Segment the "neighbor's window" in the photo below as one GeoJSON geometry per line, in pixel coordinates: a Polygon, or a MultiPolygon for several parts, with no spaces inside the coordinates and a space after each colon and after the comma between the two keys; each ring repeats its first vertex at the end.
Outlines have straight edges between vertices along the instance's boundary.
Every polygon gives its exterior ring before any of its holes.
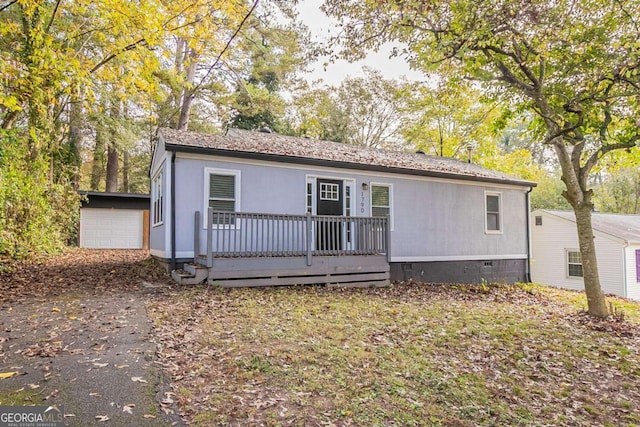
{"type": "Polygon", "coordinates": [[[152,181],[152,186],[151,190],[152,194],[152,226],[157,226],[162,224],[164,216],[163,207],[163,193],[162,186],[163,174],[159,173],[152,181]]]}
{"type": "MultiPolygon", "coordinates": [[[[218,212],[239,212],[239,183],[240,171],[213,170],[208,169],[208,202],[207,206],[218,212]]],[[[214,217],[214,224],[223,223],[227,223],[231,220],[216,220],[214,217]]]]}
{"type": "Polygon", "coordinates": [[[568,270],[567,268],[568,276],[569,277],[583,278],[583,270],[581,252],[579,251],[567,251],[567,262],[568,270]]]}
{"type": "Polygon", "coordinates": [[[497,233],[502,232],[501,198],[501,193],[487,192],[485,194],[486,220],[486,233],[497,233]]]}
{"type": "Polygon", "coordinates": [[[535,216],[535,225],[537,226],[541,226],[543,225],[543,221],[542,216],[535,216]]]}

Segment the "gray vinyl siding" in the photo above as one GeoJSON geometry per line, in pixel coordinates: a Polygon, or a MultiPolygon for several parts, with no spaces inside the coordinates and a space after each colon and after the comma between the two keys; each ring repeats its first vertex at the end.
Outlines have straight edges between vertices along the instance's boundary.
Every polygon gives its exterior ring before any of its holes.
{"type": "MultiPolygon", "coordinates": [[[[162,188],[163,211],[163,222],[159,225],[153,225],[153,212],[150,210],[149,221],[149,236],[150,240],[149,243],[151,254],[164,258],[170,258],[167,238],[167,234],[170,224],[170,201],[169,192],[170,184],[169,169],[170,159],[167,153],[162,148],[162,154],[165,158],[163,159],[154,155],[154,163],[155,169],[152,169],[150,174],[152,179],[159,173],[163,174],[162,188]]],[[[153,200],[150,204],[153,205],[153,200]]]]}
{"type": "MultiPolygon", "coordinates": [[[[371,216],[370,201],[371,183],[392,185],[392,208],[394,223],[391,245],[392,259],[414,258],[427,261],[432,257],[455,257],[488,258],[526,254],[526,189],[521,187],[481,185],[459,181],[444,182],[426,178],[389,174],[361,173],[344,169],[294,166],[289,167],[273,162],[236,162],[220,158],[182,155],[178,153],[175,164],[176,178],[176,248],[178,257],[188,256],[193,250],[193,211],[205,209],[205,168],[227,169],[240,172],[240,211],[280,214],[306,214],[306,176],[355,180],[353,216],[371,216]],[[485,191],[501,192],[502,198],[503,234],[485,234],[485,191]],[[363,182],[370,187],[366,190],[361,189],[363,182]]],[[[205,241],[205,232],[203,228],[200,238],[205,241]]]]}

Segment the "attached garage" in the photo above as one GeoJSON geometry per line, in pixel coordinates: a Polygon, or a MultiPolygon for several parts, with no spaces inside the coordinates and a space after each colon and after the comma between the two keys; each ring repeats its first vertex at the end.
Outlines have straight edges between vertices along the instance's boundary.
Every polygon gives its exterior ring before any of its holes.
{"type": "Polygon", "coordinates": [[[148,249],[149,223],[149,196],[138,194],[112,193],[84,192],[85,199],[80,210],[79,241],[79,246],[83,248],[98,249],[148,249]]]}

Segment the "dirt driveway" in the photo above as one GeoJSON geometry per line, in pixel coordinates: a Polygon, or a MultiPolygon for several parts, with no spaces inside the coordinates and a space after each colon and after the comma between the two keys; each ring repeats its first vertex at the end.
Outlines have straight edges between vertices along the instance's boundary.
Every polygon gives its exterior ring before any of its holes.
{"type": "Polygon", "coordinates": [[[147,299],[168,289],[172,285],[166,274],[151,261],[146,251],[104,251],[72,250],[64,255],[34,263],[20,265],[10,274],[0,274],[0,372],[20,372],[17,376],[0,380],[0,405],[63,405],[68,426],[106,425],[111,426],[153,426],[184,425],[160,371],[154,364],[156,346],[152,341],[152,325],[147,316],[145,305],[147,299]]]}

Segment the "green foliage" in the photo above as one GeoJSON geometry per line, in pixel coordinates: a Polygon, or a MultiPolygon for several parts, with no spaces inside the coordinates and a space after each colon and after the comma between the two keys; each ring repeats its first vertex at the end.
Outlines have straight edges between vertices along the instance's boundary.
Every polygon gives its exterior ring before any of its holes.
{"type": "Polygon", "coordinates": [[[7,255],[13,258],[22,258],[32,255],[58,251],[73,237],[79,212],[79,197],[66,182],[53,183],[49,176],[49,163],[44,156],[34,159],[29,158],[25,141],[26,136],[14,131],[0,131],[0,139],[2,143],[0,150],[0,230],[0,255],[7,255]]]}
{"type": "Polygon", "coordinates": [[[624,168],[617,171],[606,179],[602,184],[597,187],[597,191],[594,199],[596,206],[599,211],[625,214],[640,214],[640,171],[636,168],[624,168]]]}
{"type": "Polygon", "coordinates": [[[370,68],[364,68],[364,77],[355,77],[347,78],[337,87],[303,88],[296,94],[292,108],[295,112],[290,119],[298,134],[333,141],[380,148],[398,147],[405,143],[400,132],[411,119],[409,104],[413,96],[413,86],[404,80],[397,81],[384,78],[380,71],[370,68]]]}

